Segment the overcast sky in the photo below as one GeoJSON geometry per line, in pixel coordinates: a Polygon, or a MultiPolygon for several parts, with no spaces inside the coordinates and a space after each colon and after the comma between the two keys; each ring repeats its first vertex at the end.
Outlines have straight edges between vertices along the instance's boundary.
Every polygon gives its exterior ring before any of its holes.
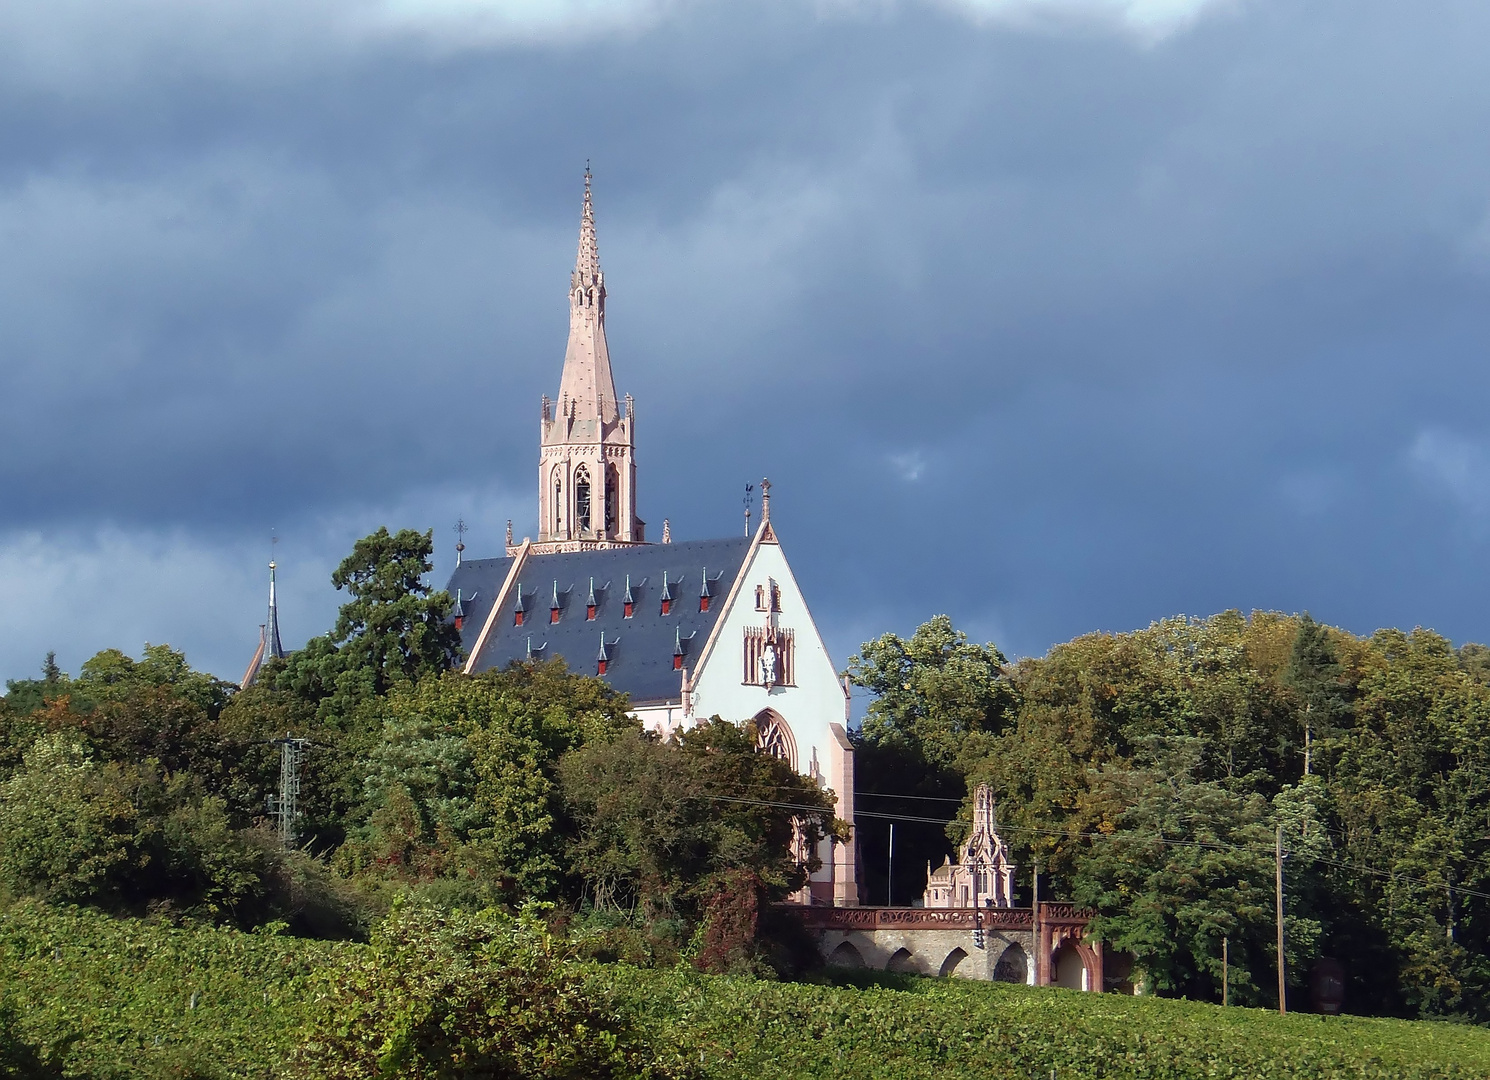
{"type": "Polygon", "coordinates": [[[1300,610],[1357,632],[1425,624],[1459,641],[1490,639],[1490,66],[1490,4],[1253,0],[612,0],[11,0],[0,14],[0,678],[32,674],[49,648],[69,671],[98,648],[168,641],[205,669],[236,680],[256,645],[271,531],[278,533],[286,645],[326,630],[340,601],[327,576],[355,538],[381,524],[435,529],[441,583],[462,516],[471,556],[499,554],[506,518],[534,533],[539,397],[558,388],[585,160],[591,160],[617,390],[637,398],[641,516],[685,539],[740,530],[742,485],[771,477],[774,522],[838,662],[868,637],[945,612],[974,636],[1026,656],[1081,633],[1234,608],[1300,610]]]}

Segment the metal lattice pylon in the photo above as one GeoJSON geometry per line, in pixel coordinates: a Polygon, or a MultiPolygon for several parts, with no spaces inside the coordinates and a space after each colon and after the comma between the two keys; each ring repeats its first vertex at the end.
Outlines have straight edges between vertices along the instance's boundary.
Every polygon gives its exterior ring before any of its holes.
{"type": "Polygon", "coordinates": [[[292,848],[297,846],[297,823],[300,816],[298,803],[301,787],[300,769],[309,740],[287,736],[274,742],[281,747],[281,765],[278,796],[269,796],[268,807],[271,816],[275,818],[280,839],[285,846],[292,848]]]}

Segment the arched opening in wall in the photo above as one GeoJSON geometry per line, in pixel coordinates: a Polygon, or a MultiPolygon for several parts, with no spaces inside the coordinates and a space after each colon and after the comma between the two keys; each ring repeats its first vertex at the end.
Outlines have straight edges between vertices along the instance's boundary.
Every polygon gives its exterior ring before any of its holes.
{"type": "Polygon", "coordinates": [[[1054,958],[1054,985],[1065,988],[1079,990],[1085,990],[1085,965],[1076,948],[1069,944],[1063,944],[1057,951],[1054,958]]]}
{"type": "Polygon", "coordinates": [[[589,530],[591,526],[591,484],[587,468],[582,464],[576,469],[575,478],[575,526],[577,531],[589,530]]]}
{"type": "Polygon", "coordinates": [[[887,971],[897,973],[915,974],[919,972],[919,968],[912,953],[907,948],[899,948],[891,957],[886,966],[887,971]]]}
{"type": "Polygon", "coordinates": [[[957,968],[968,955],[962,948],[958,947],[951,951],[940,966],[939,975],[945,978],[953,975],[957,968]]]}
{"type": "Polygon", "coordinates": [[[757,733],[757,747],[762,750],[784,761],[795,770],[797,759],[797,750],[794,738],[789,727],[779,713],[772,709],[766,709],[757,714],[753,719],[757,733]]]}
{"type": "Polygon", "coordinates": [[[607,465],[605,472],[605,493],[604,498],[605,528],[608,536],[617,536],[619,507],[619,475],[615,465],[607,465]]]}
{"type": "Polygon", "coordinates": [[[846,941],[839,944],[830,954],[827,961],[830,966],[859,969],[865,968],[865,964],[862,956],[859,951],[852,943],[846,941]]]}
{"type": "Polygon", "coordinates": [[[552,495],[550,519],[550,532],[556,536],[561,530],[563,516],[562,511],[563,502],[562,497],[563,478],[561,466],[555,466],[552,472],[552,495]]]}
{"type": "Polygon", "coordinates": [[[1004,951],[995,965],[994,981],[1023,984],[1028,983],[1029,967],[1027,954],[1020,944],[1016,942],[1009,945],[1004,951]]]}

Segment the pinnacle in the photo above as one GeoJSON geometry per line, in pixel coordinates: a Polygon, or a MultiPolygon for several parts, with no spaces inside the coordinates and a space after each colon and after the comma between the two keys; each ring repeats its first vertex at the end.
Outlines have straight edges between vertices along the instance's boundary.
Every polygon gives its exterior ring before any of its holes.
{"type": "Polygon", "coordinates": [[[573,285],[588,284],[594,283],[599,273],[599,261],[591,189],[591,174],[587,166],[585,177],[582,218],[573,285]]]}

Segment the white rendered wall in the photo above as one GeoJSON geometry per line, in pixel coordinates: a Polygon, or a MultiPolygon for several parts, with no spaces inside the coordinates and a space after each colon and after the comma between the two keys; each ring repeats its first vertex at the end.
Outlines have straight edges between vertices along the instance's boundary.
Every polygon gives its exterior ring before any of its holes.
{"type": "Polygon", "coordinates": [[[828,654],[779,544],[761,543],[741,571],[741,580],[726,611],[721,614],[713,645],[702,669],[692,674],[691,716],[698,719],[713,716],[744,723],[769,707],[781,716],[793,735],[797,753],[796,767],[803,775],[811,775],[814,760],[825,781],[837,745],[829,725],[846,723],[846,699],[835,664],[828,654]],[[777,685],[771,688],[743,683],[745,629],[764,625],[772,617],[778,627],[795,631],[794,686],[777,685]],[[767,587],[772,579],[779,587],[781,599],[779,614],[755,610],[755,586],[767,587]]]}
{"type": "MultiPolygon", "coordinates": [[[[852,748],[847,739],[847,695],[778,542],[757,542],[739,575],[719,601],[726,604],[698,668],[690,673],[690,692],[672,701],[643,704],[633,711],[644,727],[665,737],[712,716],[743,724],[767,709],[774,710],[790,730],[796,753],[794,764],[800,775],[816,776],[821,787],[835,792],[835,814],[852,825],[854,817],[852,748]],[[768,619],[776,627],[794,632],[793,684],[767,687],[744,682],[745,629],[767,625],[768,619]],[[773,581],[780,595],[780,612],[758,611],[755,604],[757,585],[769,596],[773,581]]],[[[824,839],[818,851],[823,866],[811,879],[819,900],[850,906],[859,904],[853,841],[843,844],[824,839]]]]}

